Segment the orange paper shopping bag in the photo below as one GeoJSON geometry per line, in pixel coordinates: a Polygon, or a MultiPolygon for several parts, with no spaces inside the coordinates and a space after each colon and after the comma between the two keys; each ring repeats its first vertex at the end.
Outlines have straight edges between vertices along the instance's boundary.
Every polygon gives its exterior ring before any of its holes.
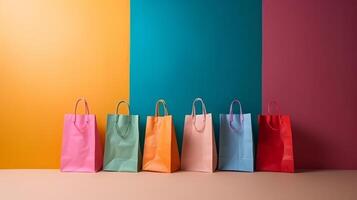
{"type": "Polygon", "coordinates": [[[167,107],[165,101],[161,99],[156,103],[155,116],[148,116],[147,119],[145,139],[143,158],[143,164],[142,169],[147,171],[166,172],[170,173],[176,171],[180,168],[180,164],[178,148],[176,137],[175,129],[172,116],[168,114],[167,107]],[[164,115],[159,117],[159,105],[162,104],[164,109],[164,115]]]}

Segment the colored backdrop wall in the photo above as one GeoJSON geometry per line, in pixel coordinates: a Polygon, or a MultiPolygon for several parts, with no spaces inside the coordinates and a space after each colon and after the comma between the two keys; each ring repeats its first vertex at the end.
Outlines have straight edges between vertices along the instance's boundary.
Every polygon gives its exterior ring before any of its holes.
{"type": "MultiPolygon", "coordinates": [[[[354,128],[357,97],[356,64],[357,47],[356,2],[352,0],[340,2],[333,0],[298,1],[268,0],[263,1],[263,16],[261,16],[261,2],[257,0],[195,1],[131,0],[131,46],[130,93],[133,112],[141,115],[141,131],[143,135],[146,116],[154,114],[155,101],[159,98],[165,98],[175,119],[178,136],[181,143],[184,114],[190,113],[192,100],[198,95],[205,99],[208,111],[214,113],[216,129],[218,122],[218,113],[227,113],[229,104],[234,96],[241,98],[244,111],[252,113],[254,123],[262,105],[265,111],[269,100],[280,101],[282,111],[292,115],[296,162],[297,168],[324,168],[357,169],[356,133],[354,128]],[[263,70],[261,73],[261,21],[263,17],[263,70]]],[[[106,114],[114,110],[116,100],[129,98],[129,0],[120,1],[108,0],[103,1],[35,0],[0,0],[0,168],[57,168],[59,164],[61,137],[64,113],[73,112],[74,101],[79,96],[87,96],[93,113],[97,114],[99,130],[103,137],[106,114]]]]}
{"type": "Polygon", "coordinates": [[[208,112],[214,113],[214,122],[216,126],[216,136],[218,132],[217,126],[219,113],[228,113],[230,102],[237,96],[241,101],[245,112],[250,112],[255,119],[260,110],[261,102],[261,0],[227,0],[223,2],[216,0],[199,0],[195,1],[183,0],[166,1],[162,0],[149,0],[145,1],[131,0],[131,35],[130,96],[133,112],[138,113],[142,116],[141,121],[141,133],[145,132],[146,115],[154,115],[155,103],[159,98],[164,98],[168,104],[169,112],[173,115],[179,142],[181,144],[184,119],[184,114],[191,114],[191,104],[195,97],[202,97],[205,101],[208,112]]]}
{"type": "Polygon", "coordinates": [[[298,1],[274,0],[264,0],[263,5],[263,106],[271,99],[279,100],[282,111],[291,113],[292,117],[296,162],[297,168],[320,168],[357,169],[357,143],[356,118],[355,114],[357,110],[357,41],[356,37],[357,33],[357,1],[351,0],[340,1],[332,0],[302,0],[298,1]]]}
{"type": "Polygon", "coordinates": [[[59,164],[63,118],[64,113],[73,112],[75,100],[78,96],[84,96],[88,98],[91,111],[97,115],[98,124],[100,132],[103,136],[106,116],[107,112],[114,112],[116,99],[128,99],[129,90],[129,0],[114,1],[116,0],[95,1],[79,0],[75,1],[69,0],[0,0],[0,164],[0,168],[58,168],[59,164]]]}

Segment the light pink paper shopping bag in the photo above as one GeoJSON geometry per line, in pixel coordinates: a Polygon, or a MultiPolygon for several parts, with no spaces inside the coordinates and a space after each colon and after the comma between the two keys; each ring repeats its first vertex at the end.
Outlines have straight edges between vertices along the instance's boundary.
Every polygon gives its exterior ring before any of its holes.
{"type": "Polygon", "coordinates": [[[95,115],[89,113],[88,103],[85,98],[81,98],[76,101],[75,107],[74,114],[66,114],[64,118],[64,124],[62,145],[61,162],[61,171],[66,172],[95,172],[99,171],[102,167],[103,161],[103,151],[102,147],[97,130],[96,119],[95,115]],[[77,107],[80,101],[84,102],[86,112],[84,115],[80,114],[77,114],[77,107]]]}
{"type": "Polygon", "coordinates": [[[207,113],[205,105],[201,98],[196,98],[193,103],[192,108],[192,115],[185,115],[185,120],[183,140],[182,148],[181,161],[181,169],[188,171],[194,171],[211,172],[215,171],[217,164],[217,153],[215,141],[213,125],[212,120],[212,115],[209,113],[207,113]],[[202,106],[202,110],[203,114],[197,116],[195,105],[196,102],[201,102],[202,106]]]}

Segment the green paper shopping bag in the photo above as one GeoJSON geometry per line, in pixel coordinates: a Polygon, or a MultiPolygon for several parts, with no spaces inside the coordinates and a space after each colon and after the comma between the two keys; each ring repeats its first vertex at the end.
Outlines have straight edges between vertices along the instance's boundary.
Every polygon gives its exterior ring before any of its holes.
{"type": "Polygon", "coordinates": [[[120,101],[117,105],[116,110],[116,114],[108,114],[107,119],[106,141],[105,145],[104,164],[104,171],[138,172],[140,170],[141,162],[141,154],[139,142],[139,115],[130,115],[130,109],[129,104],[125,101],[120,101]],[[128,115],[123,115],[118,113],[119,106],[123,103],[128,106],[129,111],[128,115]]]}

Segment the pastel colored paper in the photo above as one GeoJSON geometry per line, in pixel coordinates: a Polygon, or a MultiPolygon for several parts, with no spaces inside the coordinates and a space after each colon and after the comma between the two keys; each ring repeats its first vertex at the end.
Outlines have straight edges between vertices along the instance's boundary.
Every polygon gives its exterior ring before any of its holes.
{"type": "Polygon", "coordinates": [[[89,113],[88,103],[85,99],[81,98],[77,100],[75,107],[75,114],[66,114],[64,118],[64,124],[62,145],[61,160],[61,164],[60,169],[64,172],[96,172],[101,170],[103,162],[102,146],[100,142],[99,135],[97,131],[96,119],[95,115],[89,113]],[[86,112],[86,114],[82,115],[76,113],[78,104],[80,101],[84,101],[86,112]]]}
{"type": "Polygon", "coordinates": [[[270,106],[271,102],[268,107],[268,115],[259,115],[259,130],[257,152],[256,169],[259,171],[288,172],[294,172],[294,160],[293,151],[292,134],[290,116],[278,114],[274,115],[270,114],[270,106]]]}
{"type": "Polygon", "coordinates": [[[159,100],[156,104],[155,116],[148,116],[147,119],[146,131],[144,148],[143,159],[143,164],[142,169],[147,171],[164,172],[170,173],[179,170],[180,166],[179,152],[177,143],[175,129],[172,116],[168,114],[168,111],[164,100],[159,100]],[[165,113],[164,116],[159,116],[158,111],[159,113],[159,104],[163,105],[165,113]]]}
{"type": "Polygon", "coordinates": [[[183,139],[181,161],[181,170],[192,171],[211,172],[215,171],[217,164],[217,153],[212,120],[212,117],[210,113],[207,113],[205,105],[201,98],[196,98],[193,103],[192,108],[192,115],[185,115],[185,121],[183,139]],[[195,103],[201,101],[203,114],[199,115],[196,114],[195,103]]]}
{"type": "Polygon", "coordinates": [[[130,108],[128,103],[124,101],[120,101],[117,105],[116,110],[116,114],[108,114],[107,118],[106,141],[105,146],[104,161],[104,165],[103,169],[106,171],[133,172],[138,172],[140,169],[141,154],[139,142],[139,115],[130,115],[130,108]],[[129,115],[118,114],[119,105],[123,103],[127,104],[129,111],[129,115]]]}
{"type": "Polygon", "coordinates": [[[240,102],[236,99],[230,104],[230,110],[229,114],[220,114],[220,140],[219,167],[217,167],[221,170],[242,171],[250,172],[254,171],[254,153],[253,137],[251,119],[251,113],[243,114],[240,102]],[[233,114],[233,107],[234,103],[238,103],[240,108],[240,114],[233,114]]]}

